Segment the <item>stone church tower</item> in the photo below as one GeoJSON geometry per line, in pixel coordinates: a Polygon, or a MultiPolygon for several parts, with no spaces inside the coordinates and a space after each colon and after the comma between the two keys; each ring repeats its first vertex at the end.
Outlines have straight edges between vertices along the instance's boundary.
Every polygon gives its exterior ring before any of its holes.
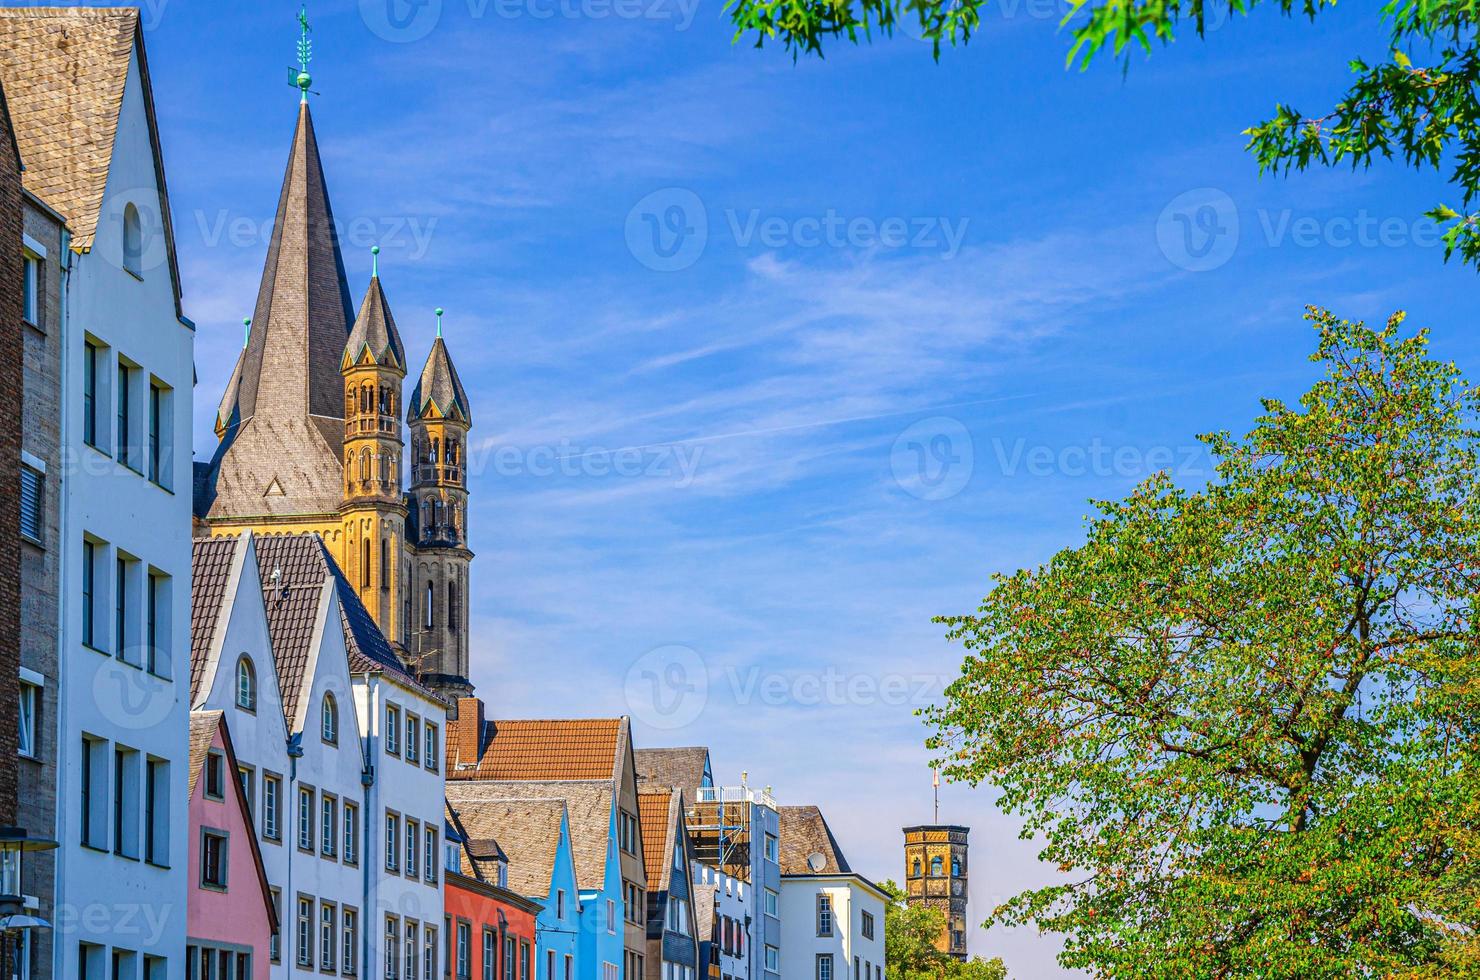
{"type": "Polygon", "coordinates": [[[245,343],[220,403],[215,426],[220,442],[210,463],[195,463],[194,504],[196,536],[317,532],[395,650],[427,686],[450,702],[468,694],[468,592],[467,489],[464,456],[471,417],[469,402],[439,331],[405,411],[412,435],[412,490],[406,493],[402,396],[408,361],[377,271],[355,316],[309,107],[303,100],[298,115],[255,308],[245,343]]]}

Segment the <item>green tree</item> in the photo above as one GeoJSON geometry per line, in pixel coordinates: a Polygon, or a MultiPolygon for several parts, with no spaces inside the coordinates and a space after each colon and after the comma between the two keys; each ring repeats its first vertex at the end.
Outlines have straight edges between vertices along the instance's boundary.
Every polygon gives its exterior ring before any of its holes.
{"type": "MultiPolygon", "coordinates": [[[[1353,81],[1331,109],[1312,116],[1280,103],[1271,118],[1244,131],[1261,171],[1288,173],[1315,165],[1368,167],[1377,159],[1400,157],[1409,167],[1447,169],[1459,200],[1437,205],[1426,214],[1444,227],[1447,258],[1457,251],[1466,262],[1480,266],[1480,211],[1474,208],[1480,190],[1480,75],[1480,6],[1472,0],[1385,0],[1380,10],[1389,34],[1390,58],[1374,65],[1359,59],[1347,63],[1353,81]]],[[[795,57],[803,53],[822,55],[824,42],[842,36],[852,42],[909,28],[932,43],[937,60],[944,44],[966,44],[978,29],[987,0],[729,0],[736,39],[752,37],[756,46],[778,39],[795,57]]],[[[1183,31],[1203,38],[1210,18],[1247,14],[1260,0],[1071,0],[1064,21],[1072,40],[1067,61],[1085,68],[1104,51],[1126,59],[1134,48],[1150,52],[1156,43],[1169,44],[1183,31]]],[[[1313,19],[1336,0],[1272,0],[1285,15],[1301,14],[1313,19]]]]}
{"type": "Polygon", "coordinates": [[[947,777],[1000,789],[999,806],[1024,818],[1024,835],[1044,841],[1040,856],[1063,875],[1059,883],[1018,893],[993,913],[995,923],[1036,925],[1066,937],[1061,963],[1115,978],[1324,978],[1464,975],[1480,920],[1476,836],[1480,823],[1480,578],[1480,476],[1476,394],[1452,365],[1430,358],[1426,333],[1404,334],[1401,313],[1376,330],[1312,308],[1322,376],[1294,407],[1269,399],[1247,436],[1202,436],[1217,462],[1216,478],[1202,490],[1184,490],[1160,473],[1120,501],[1098,503],[1082,545],[1059,552],[1041,567],[998,576],[976,614],[941,619],[967,652],[961,675],[927,714],[947,777]]]}
{"type": "Polygon", "coordinates": [[[946,926],[944,912],[924,905],[907,903],[905,893],[892,879],[880,886],[889,896],[885,912],[885,954],[888,973],[895,980],[1006,980],[1006,970],[1000,959],[985,960],[978,957],[961,963],[937,948],[937,943],[946,926]]]}

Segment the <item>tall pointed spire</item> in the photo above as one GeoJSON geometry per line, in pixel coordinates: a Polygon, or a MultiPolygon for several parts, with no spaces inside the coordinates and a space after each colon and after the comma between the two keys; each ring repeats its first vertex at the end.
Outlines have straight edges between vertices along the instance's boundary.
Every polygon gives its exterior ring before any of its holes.
{"type": "Polygon", "coordinates": [[[469,402],[441,333],[441,311],[438,307],[438,332],[408,404],[408,422],[420,419],[453,419],[470,425],[472,420],[469,402]]]}
{"type": "Polygon", "coordinates": [[[301,103],[259,291],[239,391],[239,415],[243,421],[259,415],[274,419],[312,417],[343,418],[340,363],[352,319],[350,295],[309,107],[301,103]]]}
{"type": "MultiPolygon", "coordinates": [[[[343,352],[341,368],[346,369],[362,360],[367,354],[373,363],[392,366],[405,373],[405,357],[398,331],[379,279],[377,264],[343,352]]],[[[372,249],[373,263],[378,255],[378,247],[372,249]]]]}

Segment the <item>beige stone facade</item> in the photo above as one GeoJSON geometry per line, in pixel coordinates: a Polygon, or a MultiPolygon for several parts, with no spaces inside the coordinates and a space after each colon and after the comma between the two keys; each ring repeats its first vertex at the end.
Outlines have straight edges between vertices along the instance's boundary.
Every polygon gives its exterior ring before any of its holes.
{"type": "Polygon", "coordinates": [[[918,903],[937,908],[947,916],[945,928],[937,944],[939,949],[963,960],[967,957],[968,855],[969,828],[955,825],[926,825],[905,828],[905,883],[907,899],[911,905],[918,903]]]}

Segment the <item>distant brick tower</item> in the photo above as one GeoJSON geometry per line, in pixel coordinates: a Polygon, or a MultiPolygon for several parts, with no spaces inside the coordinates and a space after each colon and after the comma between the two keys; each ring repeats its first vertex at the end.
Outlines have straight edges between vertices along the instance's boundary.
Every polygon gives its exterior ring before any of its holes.
{"type": "Polygon", "coordinates": [[[358,315],[350,331],[340,364],[344,383],[343,499],[339,509],[343,523],[343,544],[340,550],[342,570],[390,642],[404,644],[405,624],[398,622],[403,595],[408,585],[399,559],[405,542],[406,510],[401,490],[402,427],[400,413],[402,379],[406,376],[405,358],[396,325],[381,288],[377,263],[358,315]]]}
{"type": "Polygon", "coordinates": [[[938,948],[963,961],[967,958],[966,930],[968,895],[968,827],[958,825],[932,824],[902,828],[904,835],[906,895],[909,904],[921,904],[940,909],[946,916],[946,927],[937,943],[938,948]]]}
{"type": "Polygon", "coordinates": [[[411,428],[412,468],[408,507],[415,551],[410,572],[415,608],[407,651],[423,684],[445,697],[454,713],[457,699],[470,695],[473,689],[468,677],[468,572],[473,553],[468,549],[466,447],[472,420],[468,400],[441,334],[441,308],[437,309],[437,336],[407,407],[407,420],[411,428]]]}

